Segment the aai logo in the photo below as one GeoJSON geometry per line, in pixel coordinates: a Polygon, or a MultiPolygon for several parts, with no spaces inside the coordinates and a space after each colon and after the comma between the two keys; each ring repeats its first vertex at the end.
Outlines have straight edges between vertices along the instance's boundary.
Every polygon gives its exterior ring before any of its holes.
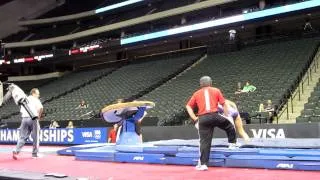
{"type": "Polygon", "coordinates": [[[133,160],[139,161],[143,161],[144,159],[144,157],[142,156],[135,156],[134,155],[133,160]]]}
{"type": "Polygon", "coordinates": [[[277,165],[276,168],[287,169],[293,169],[294,165],[293,164],[281,163],[277,165]]]}

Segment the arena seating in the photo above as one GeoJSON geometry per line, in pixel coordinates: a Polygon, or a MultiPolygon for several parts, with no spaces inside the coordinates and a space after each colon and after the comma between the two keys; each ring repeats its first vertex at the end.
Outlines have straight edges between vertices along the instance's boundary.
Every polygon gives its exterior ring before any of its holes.
{"type": "Polygon", "coordinates": [[[1,6],[14,0],[3,0],[0,2],[0,6],[1,6]]]}
{"type": "Polygon", "coordinates": [[[316,122],[320,122],[320,81],[319,81],[314,89],[314,92],[312,92],[310,98],[309,96],[308,102],[304,105],[304,109],[301,114],[301,116],[297,117],[297,123],[307,123],[316,122]]]}
{"type": "Polygon", "coordinates": [[[110,3],[114,3],[116,1],[114,0],[107,0],[109,1],[102,0],[88,1],[84,1],[80,3],[79,2],[78,0],[67,0],[64,4],[44,14],[37,18],[38,19],[50,18],[55,17],[73,14],[80,13],[85,11],[89,11],[95,9],[95,8],[99,8],[110,3]]]}
{"type": "MultiPolygon", "coordinates": [[[[33,81],[29,81],[11,82],[16,84],[20,87],[27,93],[34,87],[41,87],[41,86],[50,82],[54,80],[53,78],[49,78],[51,79],[39,80],[33,81]]],[[[10,99],[6,106],[1,107],[1,111],[0,116],[2,117],[1,119],[5,116],[10,116],[10,114],[14,113],[19,111],[19,109],[14,103],[12,99],[10,99]]]]}
{"type": "MultiPolygon", "coordinates": [[[[105,25],[116,23],[150,14],[158,12],[165,11],[170,9],[179,7],[194,3],[196,2],[191,0],[185,1],[167,1],[162,0],[151,3],[144,3],[139,7],[139,11],[136,11],[136,8],[127,8],[113,12],[108,13],[100,17],[89,18],[85,19],[81,19],[77,21],[73,21],[57,24],[49,24],[40,26],[28,27],[28,29],[17,33],[7,37],[3,41],[8,42],[27,41],[43,39],[66,35],[94,28],[105,25]]],[[[40,18],[45,18],[65,15],[68,14],[77,13],[85,7],[78,7],[74,10],[70,12],[66,9],[70,8],[71,2],[61,6],[41,16],[40,18]]],[[[165,24],[167,29],[169,26],[165,20],[161,23],[152,23],[154,29],[160,29],[165,24]]],[[[150,24],[146,25],[140,26],[138,32],[143,32],[150,31],[150,24]]],[[[120,32],[111,33],[105,36],[108,38],[120,38],[120,32]]],[[[134,33],[132,29],[128,28],[126,34],[133,34],[137,33],[137,29],[138,28],[134,27],[134,33]]],[[[93,7],[90,9],[95,9],[93,5],[97,5],[97,2],[90,4],[86,9],[89,7],[93,7]]],[[[177,17],[177,24],[174,25],[180,25],[180,17],[177,17]]],[[[98,6],[100,7],[104,2],[98,6]]],[[[108,4],[112,4],[109,1],[108,4]]]]}
{"type": "Polygon", "coordinates": [[[256,115],[260,103],[265,103],[269,98],[277,106],[283,98],[289,89],[293,87],[303,69],[307,64],[318,42],[316,39],[305,39],[286,42],[268,44],[255,47],[249,47],[237,52],[226,53],[214,55],[209,55],[208,58],[180,76],[179,76],[146,95],[140,99],[155,101],[158,106],[150,112],[148,116],[159,117],[159,125],[173,125],[182,124],[187,118],[184,108],[188,99],[199,86],[199,78],[204,75],[212,76],[214,86],[221,88],[227,98],[237,102],[240,112],[247,112],[251,115],[256,115]],[[237,96],[233,93],[237,90],[237,83],[240,82],[243,84],[248,80],[257,87],[256,92],[237,96]]]}
{"type": "MultiPolygon", "coordinates": [[[[34,87],[38,87],[40,91],[41,97],[41,101],[44,102],[57,97],[83,85],[98,78],[107,74],[113,70],[113,68],[106,68],[102,69],[87,71],[82,71],[70,73],[56,79],[29,81],[13,82],[18,85],[27,93],[34,87]]],[[[12,100],[7,105],[2,107],[3,109],[0,114],[2,117],[9,116],[13,113],[17,113],[19,110],[12,100]]]]}
{"type": "MultiPolygon", "coordinates": [[[[198,81],[201,76],[206,75],[212,76],[214,85],[220,88],[224,93],[227,98],[236,102],[240,111],[249,113],[252,116],[257,115],[258,108],[260,103],[266,103],[270,98],[274,105],[279,105],[285,97],[289,90],[293,90],[298,78],[308,64],[319,41],[318,39],[304,39],[284,42],[280,42],[252,47],[247,47],[239,51],[219,54],[208,54],[208,57],[202,61],[190,67],[188,67],[203,55],[203,49],[188,52],[142,58],[134,60],[128,64],[118,69],[104,69],[72,73],[56,80],[46,85],[40,87],[41,95],[47,103],[45,103],[46,115],[45,120],[71,120],[88,119],[97,114],[104,105],[109,104],[120,98],[127,99],[137,99],[155,101],[156,107],[149,112],[148,117],[155,117],[159,119],[158,125],[177,125],[187,122],[188,118],[184,107],[187,100],[198,87],[198,81]],[[235,95],[238,81],[243,84],[247,81],[249,81],[258,88],[255,92],[247,94],[235,95]],[[85,109],[75,109],[83,98],[89,104],[89,108],[85,109]],[[178,74],[184,70],[183,74],[178,74]]],[[[13,116],[9,119],[18,119],[13,116]]],[[[258,120],[253,123],[259,123],[258,120]]]]}
{"type": "Polygon", "coordinates": [[[174,76],[181,71],[188,67],[203,54],[203,48],[189,52],[148,57],[134,60],[129,64],[87,85],[64,95],[45,104],[45,108],[47,113],[45,120],[66,120],[73,119],[71,120],[86,119],[99,112],[103,106],[112,103],[118,99],[134,99],[147,93],[174,76]],[[82,99],[86,101],[89,106],[87,109],[75,109],[80,103],[82,99]]]}

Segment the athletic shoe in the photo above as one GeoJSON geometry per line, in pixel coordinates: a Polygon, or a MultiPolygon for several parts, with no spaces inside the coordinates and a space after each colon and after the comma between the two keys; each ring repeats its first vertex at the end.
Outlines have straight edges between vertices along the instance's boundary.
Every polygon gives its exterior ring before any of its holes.
{"type": "Polygon", "coordinates": [[[32,154],[32,158],[36,159],[37,158],[42,158],[44,156],[41,154],[32,154]]]}
{"type": "Polygon", "coordinates": [[[207,165],[199,165],[199,164],[196,166],[196,170],[201,171],[207,171],[208,169],[207,165]]]}
{"type": "Polygon", "coordinates": [[[229,143],[229,144],[228,148],[232,150],[237,149],[240,147],[240,144],[233,143],[229,143]]]}
{"type": "Polygon", "coordinates": [[[18,153],[15,151],[13,151],[12,156],[13,159],[16,160],[18,159],[18,153]]]}

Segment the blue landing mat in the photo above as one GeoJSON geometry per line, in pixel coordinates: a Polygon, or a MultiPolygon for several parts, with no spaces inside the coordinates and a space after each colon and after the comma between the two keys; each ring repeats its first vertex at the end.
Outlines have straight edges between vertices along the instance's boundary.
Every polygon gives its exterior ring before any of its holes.
{"type": "MultiPolygon", "coordinates": [[[[307,138],[301,139],[294,139],[290,138],[280,139],[262,139],[254,138],[249,141],[251,142],[245,143],[242,139],[238,139],[238,142],[243,145],[240,147],[247,148],[245,147],[252,148],[276,148],[297,149],[320,149],[320,143],[319,139],[305,139],[307,138]]],[[[190,140],[186,140],[175,139],[171,140],[167,140],[148,142],[151,144],[158,146],[181,146],[198,147],[199,145],[199,141],[198,139],[190,140]]],[[[228,146],[227,139],[225,138],[218,138],[212,140],[212,147],[226,147],[228,146]]]]}
{"type": "Polygon", "coordinates": [[[95,161],[114,161],[115,157],[115,155],[118,151],[115,150],[115,145],[110,146],[110,145],[108,146],[100,147],[87,149],[81,150],[75,150],[74,153],[77,160],[87,160],[89,159],[95,161]]]}
{"type": "Polygon", "coordinates": [[[99,147],[108,146],[112,146],[112,144],[106,143],[96,143],[94,144],[89,144],[81,145],[73,146],[63,149],[57,151],[57,154],[60,155],[69,155],[73,156],[74,155],[74,151],[77,150],[87,149],[99,147]]]}
{"type": "MultiPolygon", "coordinates": [[[[209,166],[232,167],[255,168],[278,169],[311,170],[320,170],[320,149],[311,149],[315,147],[320,147],[320,143],[318,139],[271,139],[255,139],[237,149],[231,150],[224,147],[228,144],[226,139],[215,139],[213,146],[212,145],[210,157],[209,166]],[[246,148],[249,143],[252,148],[246,148]],[[289,147],[285,147],[286,143],[289,147]]],[[[150,142],[139,145],[120,145],[100,144],[73,147],[72,151],[77,160],[103,161],[114,162],[141,163],[156,164],[194,165],[197,164],[199,156],[198,140],[171,140],[167,141],[150,142]]]]}

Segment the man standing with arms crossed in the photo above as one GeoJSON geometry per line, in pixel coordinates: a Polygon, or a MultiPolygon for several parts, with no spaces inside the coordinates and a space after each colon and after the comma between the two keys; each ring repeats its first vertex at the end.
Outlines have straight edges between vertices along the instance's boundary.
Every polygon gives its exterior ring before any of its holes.
{"type": "Polygon", "coordinates": [[[18,158],[18,154],[19,154],[27,139],[28,139],[31,133],[33,141],[33,146],[32,157],[35,158],[39,157],[38,150],[39,152],[39,140],[40,126],[39,121],[43,111],[43,106],[39,99],[40,95],[40,93],[38,89],[37,88],[33,88],[30,93],[30,94],[27,98],[28,103],[30,103],[29,107],[30,106],[33,110],[34,108],[34,115],[38,117],[37,119],[33,120],[32,119],[29,114],[25,109],[26,108],[22,107],[20,109],[22,120],[20,128],[20,135],[16,148],[13,152],[13,159],[17,160],[18,158]]]}
{"type": "Polygon", "coordinates": [[[224,114],[228,116],[228,110],[227,105],[221,91],[217,88],[212,87],[212,79],[208,76],[204,76],[200,78],[200,89],[195,92],[187,103],[186,108],[189,115],[196,125],[199,134],[200,142],[200,163],[196,167],[197,170],[208,170],[207,166],[209,161],[211,144],[213,136],[214,127],[218,127],[226,131],[230,148],[235,147],[236,139],[236,131],[234,126],[229,120],[222,116],[218,112],[218,103],[223,104],[224,114]],[[195,115],[194,110],[196,107],[198,110],[197,116],[195,115]]]}

